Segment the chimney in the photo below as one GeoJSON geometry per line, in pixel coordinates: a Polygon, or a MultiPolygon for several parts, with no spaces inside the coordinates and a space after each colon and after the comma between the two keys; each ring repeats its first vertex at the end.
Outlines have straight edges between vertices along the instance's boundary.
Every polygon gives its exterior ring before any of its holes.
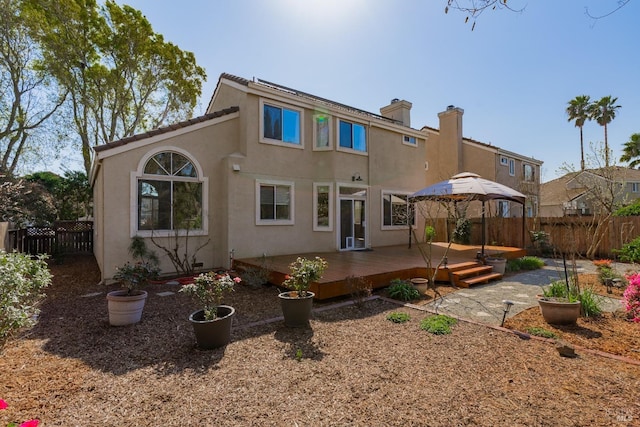
{"type": "Polygon", "coordinates": [[[405,100],[401,100],[397,98],[394,98],[389,105],[384,107],[380,108],[380,114],[384,117],[395,120],[401,122],[405,126],[410,127],[410,111],[413,104],[405,100]]]}
{"type": "Polygon", "coordinates": [[[439,120],[440,161],[441,165],[447,165],[443,169],[449,172],[449,176],[463,172],[462,143],[463,134],[462,129],[462,118],[464,110],[453,105],[449,105],[446,110],[438,114],[439,120]]]}

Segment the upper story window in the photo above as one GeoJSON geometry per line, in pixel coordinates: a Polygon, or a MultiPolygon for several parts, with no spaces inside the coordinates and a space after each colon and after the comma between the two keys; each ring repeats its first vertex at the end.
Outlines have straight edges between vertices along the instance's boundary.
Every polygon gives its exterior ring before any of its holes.
{"type": "Polygon", "coordinates": [[[508,157],[502,156],[500,158],[500,164],[504,166],[507,166],[509,161],[508,157]]]}
{"type": "Polygon", "coordinates": [[[631,185],[631,189],[632,193],[636,193],[640,192],[640,183],[638,182],[632,182],[631,185]]]}
{"type": "Polygon", "coordinates": [[[406,135],[403,135],[403,144],[411,146],[417,146],[417,141],[415,137],[406,135]]]}
{"type": "Polygon", "coordinates": [[[509,175],[511,176],[515,176],[515,160],[513,159],[509,159],[509,175]]]}
{"type": "Polygon", "coordinates": [[[197,170],[192,161],[182,154],[169,151],[163,151],[154,155],[146,161],[141,176],[137,177],[137,223],[134,230],[162,231],[173,230],[203,230],[204,226],[203,221],[204,202],[203,181],[198,175],[197,170]]]}
{"type": "Polygon", "coordinates": [[[294,204],[294,184],[290,182],[270,181],[258,181],[256,184],[256,224],[263,225],[282,225],[293,224],[294,204]]]}
{"type": "Polygon", "coordinates": [[[529,182],[534,182],[535,180],[535,170],[533,165],[528,164],[524,164],[523,167],[523,177],[524,181],[529,182]]]}
{"type": "Polygon", "coordinates": [[[339,120],[339,147],[349,149],[356,151],[367,152],[366,130],[365,126],[360,124],[339,120]]]}
{"type": "Polygon", "coordinates": [[[302,133],[302,110],[274,103],[261,101],[261,108],[262,112],[261,119],[261,142],[281,144],[301,147],[302,143],[301,137],[302,133]]]}
{"type": "Polygon", "coordinates": [[[332,148],[331,139],[330,125],[331,119],[329,115],[323,114],[317,114],[313,118],[314,129],[313,127],[314,148],[316,150],[329,150],[332,148]]]}

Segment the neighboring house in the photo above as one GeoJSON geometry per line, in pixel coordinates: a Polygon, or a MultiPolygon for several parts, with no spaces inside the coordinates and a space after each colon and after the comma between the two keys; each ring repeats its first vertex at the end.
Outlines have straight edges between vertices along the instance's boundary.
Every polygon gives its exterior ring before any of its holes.
{"type": "Polygon", "coordinates": [[[540,196],[540,217],[556,217],[581,215],[586,216],[597,214],[603,211],[610,211],[632,202],[640,197],[640,170],[616,166],[607,168],[589,169],[582,171],[570,173],[541,185],[540,196]]]}
{"type": "MultiPolygon", "coordinates": [[[[410,127],[411,102],[396,99],[374,114],[279,85],[260,80],[249,80],[222,73],[205,115],[180,123],[96,147],[91,179],[94,191],[94,251],[104,279],[110,278],[117,267],[131,258],[126,254],[131,237],[139,235],[167,246],[172,247],[176,229],[183,235],[188,228],[191,249],[202,246],[195,260],[206,268],[227,267],[231,259],[311,252],[350,251],[407,243],[406,196],[428,185],[463,171],[471,171],[493,180],[499,180],[503,172],[502,156],[515,159],[517,165],[530,164],[534,170],[533,178],[538,184],[540,162],[462,137],[462,109],[452,107],[440,114],[440,129],[410,127]]],[[[523,179],[518,168],[518,174],[505,176],[505,183],[519,190],[523,179]]],[[[161,265],[163,271],[172,271],[172,265],[165,258],[161,265]]]]}

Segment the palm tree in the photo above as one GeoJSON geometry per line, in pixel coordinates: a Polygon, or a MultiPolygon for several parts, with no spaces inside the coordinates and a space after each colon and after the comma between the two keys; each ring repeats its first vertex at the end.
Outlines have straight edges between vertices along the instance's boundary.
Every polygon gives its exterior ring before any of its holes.
{"type": "Polygon", "coordinates": [[[590,97],[587,95],[581,95],[569,101],[566,111],[568,117],[568,121],[572,121],[575,120],[575,126],[580,128],[581,167],[581,171],[585,169],[583,136],[583,127],[586,120],[590,119],[590,97]]]}
{"type": "Polygon", "coordinates": [[[623,154],[620,160],[622,162],[629,162],[629,168],[635,168],[640,165],[640,133],[633,133],[630,138],[629,141],[624,144],[623,154]]]}
{"type": "Polygon", "coordinates": [[[591,104],[590,111],[591,119],[595,120],[598,124],[604,127],[605,157],[605,167],[609,167],[609,149],[608,142],[607,125],[615,118],[616,112],[621,106],[615,104],[617,101],[617,97],[613,98],[610,96],[605,96],[598,101],[591,104]]]}

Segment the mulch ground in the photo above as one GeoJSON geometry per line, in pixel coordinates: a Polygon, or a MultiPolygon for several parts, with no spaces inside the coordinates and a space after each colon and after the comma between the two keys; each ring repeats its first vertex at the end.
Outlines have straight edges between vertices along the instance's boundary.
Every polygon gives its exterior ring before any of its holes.
{"type": "Polygon", "coordinates": [[[8,402],[10,408],[0,412],[0,425],[32,418],[41,419],[41,426],[201,426],[205,425],[272,426],[507,426],[640,425],[640,366],[578,350],[579,358],[561,358],[552,344],[465,322],[456,324],[451,335],[434,336],[418,328],[426,313],[376,298],[361,305],[318,303],[309,328],[289,329],[278,318],[280,310],[274,286],[253,290],[241,285],[226,302],[237,309],[231,344],[222,349],[207,351],[197,350],[187,316],[199,307],[183,293],[160,297],[159,291],[177,291],[176,285],[152,285],[141,323],[119,328],[108,326],[105,293],[114,288],[98,285],[99,275],[92,257],[67,259],[64,264],[51,267],[55,277],[36,327],[8,341],[0,357],[0,397],[8,402]],[[385,319],[390,312],[408,312],[412,320],[398,325],[385,319]]]}

